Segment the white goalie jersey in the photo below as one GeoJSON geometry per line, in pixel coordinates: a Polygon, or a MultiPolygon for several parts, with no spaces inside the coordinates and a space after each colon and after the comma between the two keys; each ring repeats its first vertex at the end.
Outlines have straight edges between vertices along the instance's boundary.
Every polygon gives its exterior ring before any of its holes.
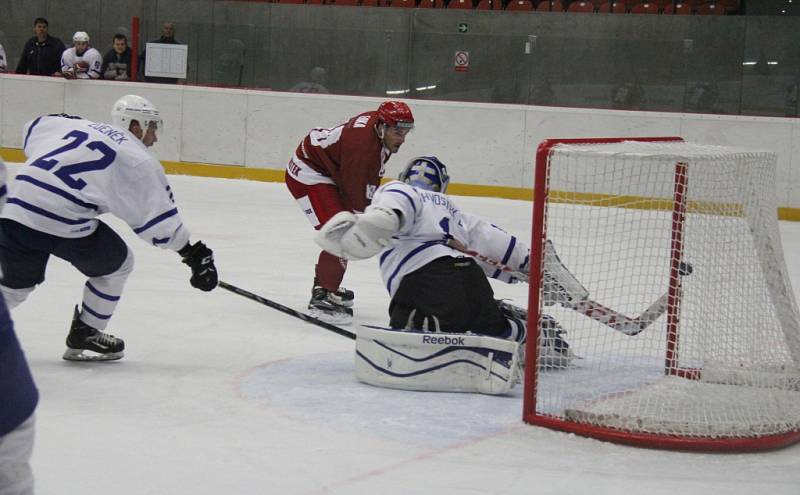
{"type": "Polygon", "coordinates": [[[87,237],[97,229],[99,214],[110,213],[125,221],[140,238],[155,246],[178,251],[189,241],[189,232],[184,226],[174,201],[172,192],[159,161],[150,154],[140,140],[129,132],[109,125],[74,117],[52,115],[39,117],[25,125],[23,137],[27,162],[9,186],[7,201],[1,216],[42,232],[65,238],[87,237]]]}
{"type": "MultiPolygon", "coordinates": [[[[415,188],[403,182],[393,181],[379,187],[373,198],[372,205],[400,211],[403,217],[399,231],[394,236],[394,245],[380,253],[379,260],[381,273],[387,290],[393,297],[405,275],[413,272],[434,260],[445,256],[466,257],[464,253],[447,244],[451,240],[525,273],[529,271],[529,249],[527,245],[498,227],[468,213],[461,211],[451,198],[443,194],[415,188]]],[[[517,282],[516,278],[486,263],[476,260],[488,277],[511,283],[517,282]]]]}

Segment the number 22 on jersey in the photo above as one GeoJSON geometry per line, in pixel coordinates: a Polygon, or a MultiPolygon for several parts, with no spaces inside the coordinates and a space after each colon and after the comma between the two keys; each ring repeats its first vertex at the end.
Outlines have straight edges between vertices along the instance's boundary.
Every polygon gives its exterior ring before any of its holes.
{"type": "Polygon", "coordinates": [[[116,152],[103,142],[99,141],[91,141],[87,143],[89,136],[85,131],[72,130],[61,139],[68,141],[66,144],[36,159],[31,165],[51,172],[55,167],[59,167],[52,173],[70,187],[77,190],[83,189],[87,184],[83,179],[74,177],[78,174],[91,171],[102,170],[111,165],[116,157],[116,152]],[[59,159],[55,157],[76,149],[82,146],[99,155],[96,159],[63,165],[59,165],[59,159]]]}

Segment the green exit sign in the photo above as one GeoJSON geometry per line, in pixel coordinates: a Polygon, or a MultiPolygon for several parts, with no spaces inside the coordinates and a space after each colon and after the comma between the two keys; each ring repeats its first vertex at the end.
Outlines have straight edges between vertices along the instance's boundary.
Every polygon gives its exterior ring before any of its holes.
{"type": "Polygon", "coordinates": [[[467,23],[459,23],[458,26],[458,32],[461,33],[465,33],[469,31],[469,27],[467,23]]]}

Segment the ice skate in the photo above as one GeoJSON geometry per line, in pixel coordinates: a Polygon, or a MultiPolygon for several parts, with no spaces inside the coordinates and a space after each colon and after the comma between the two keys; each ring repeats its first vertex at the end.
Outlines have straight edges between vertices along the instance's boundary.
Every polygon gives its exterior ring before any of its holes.
{"type": "Polygon", "coordinates": [[[124,341],[111,335],[100,331],[86,324],[80,320],[80,313],[76,304],[70,331],[66,339],[67,349],[63,356],[63,360],[76,361],[104,361],[121,359],[124,355],[124,341]]]}
{"type": "Polygon", "coordinates": [[[563,337],[564,330],[556,320],[547,315],[542,315],[539,336],[539,346],[538,367],[542,369],[567,368],[575,357],[569,345],[563,337]]]}
{"type": "Polygon", "coordinates": [[[353,311],[350,307],[353,303],[352,291],[348,291],[341,289],[335,292],[330,291],[320,286],[315,286],[312,290],[312,296],[308,306],[311,316],[332,324],[348,324],[352,323],[353,317],[353,311]],[[349,292],[349,300],[347,298],[349,292]]]}
{"type": "MultiPolygon", "coordinates": [[[[564,337],[565,330],[555,319],[543,313],[540,320],[539,339],[539,369],[567,368],[576,357],[564,337]]],[[[528,314],[527,310],[503,300],[495,300],[501,311],[506,318],[510,318],[527,321],[528,314]]],[[[519,361],[522,368],[524,368],[525,358],[525,340],[520,343],[519,351],[520,357],[519,361]]]]}
{"type": "Polygon", "coordinates": [[[328,292],[330,300],[341,306],[349,308],[353,306],[354,302],[354,292],[350,290],[340,287],[334,292],[328,292]]]}

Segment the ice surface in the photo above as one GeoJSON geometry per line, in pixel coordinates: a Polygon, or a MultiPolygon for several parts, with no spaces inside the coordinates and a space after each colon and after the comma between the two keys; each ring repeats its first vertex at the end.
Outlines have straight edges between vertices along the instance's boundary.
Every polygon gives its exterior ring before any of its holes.
{"type": "MultiPolygon", "coordinates": [[[[321,494],[639,494],[800,494],[800,445],[769,453],[733,455],[689,454],[620,446],[526,425],[521,422],[521,388],[510,397],[412,392],[376,388],[358,383],[353,376],[353,341],[220,289],[206,295],[188,286],[189,271],[176,254],[148,246],[117,219],[107,220],[128,241],[136,256],[136,267],[108,331],[126,340],[126,358],[112,363],[73,363],[60,360],[74,305],[80,301],[84,278],[60,259],[51,260],[46,281],[13,315],[41,393],[33,464],[38,494],[168,495],[321,494]]],[[[223,280],[302,311],[308,302],[317,250],[311,227],[282,184],[170,176],[182,216],[192,233],[212,247],[223,280]]],[[[356,291],[355,313],[358,323],[386,324],[388,297],[381,284],[375,260],[351,263],[344,285],[356,291]]],[[[530,232],[530,202],[458,197],[457,204],[525,238],[530,232]]],[[[781,228],[793,285],[800,288],[800,223],[782,223],[781,228]]],[[[497,295],[526,306],[526,287],[494,284],[497,295]]]]}

